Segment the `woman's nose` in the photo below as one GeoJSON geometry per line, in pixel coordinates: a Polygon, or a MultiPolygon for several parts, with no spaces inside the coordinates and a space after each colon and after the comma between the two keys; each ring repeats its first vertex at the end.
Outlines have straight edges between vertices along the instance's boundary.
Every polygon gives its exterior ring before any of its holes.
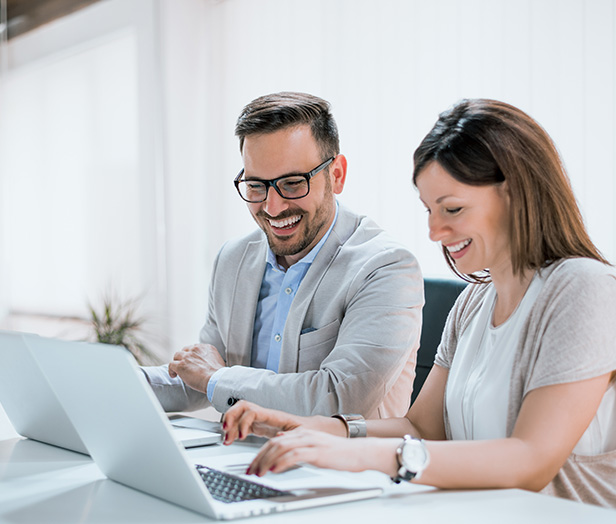
{"type": "Polygon", "coordinates": [[[442,240],[444,237],[446,232],[446,228],[443,220],[435,213],[429,215],[428,223],[429,231],[429,239],[435,242],[442,240]]]}

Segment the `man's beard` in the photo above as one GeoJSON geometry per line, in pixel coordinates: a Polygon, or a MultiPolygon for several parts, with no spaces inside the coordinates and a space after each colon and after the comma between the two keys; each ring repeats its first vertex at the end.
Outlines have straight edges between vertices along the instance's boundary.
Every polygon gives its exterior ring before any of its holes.
{"type": "Polygon", "coordinates": [[[264,229],[270,248],[276,256],[288,256],[297,254],[308,248],[318,235],[324,233],[323,229],[332,217],[334,204],[333,199],[325,198],[312,217],[310,223],[301,223],[308,219],[306,214],[300,210],[294,210],[288,209],[276,217],[271,217],[262,211],[257,213],[257,217],[264,221],[268,219],[281,220],[293,216],[299,215],[302,217],[299,224],[300,228],[304,229],[299,239],[286,241],[274,235],[272,231],[268,229],[264,229]]]}

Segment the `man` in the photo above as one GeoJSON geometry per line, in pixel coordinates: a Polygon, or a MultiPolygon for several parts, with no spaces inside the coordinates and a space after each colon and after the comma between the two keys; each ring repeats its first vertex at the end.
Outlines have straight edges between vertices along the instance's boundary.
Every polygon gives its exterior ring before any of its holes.
{"type": "Polygon", "coordinates": [[[224,244],[215,263],[210,288],[208,316],[200,334],[200,344],[189,346],[176,353],[167,368],[144,368],[149,381],[166,411],[181,411],[204,407],[210,403],[221,413],[241,398],[261,405],[303,415],[315,414],[358,413],[368,417],[404,416],[409,406],[420,330],[423,299],[423,282],[416,259],[403,247],[392,240],[370,219],[357,215],[337,203],[335,195],[342,192],[346,177],[347,161],[339,152],[338,132],[327,101],[303,93],[279,93],[258,98],[245,107],[236,124],[244,166],[234,181],[237,189],[260,229],[244,238],[224,244]]]}

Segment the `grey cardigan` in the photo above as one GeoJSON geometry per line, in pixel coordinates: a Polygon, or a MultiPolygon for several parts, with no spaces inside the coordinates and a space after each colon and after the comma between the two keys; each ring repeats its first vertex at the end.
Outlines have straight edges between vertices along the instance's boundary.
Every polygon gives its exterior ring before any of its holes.
{"type": "MultiPolygon", "coordinates": [[[[592,378],[616,370],[616,274],[613,269],[595,260],[578,258],[562,260],[541,270],[546,280],[523,328],[509,386],[509,403],[506,435],[511,436],[525,395],[536,388],[592,378]]],[[[596,456],[581,456],[572,453],[556,476],[543,492],[585,502],[616,507],[616,449],[596,456]]],[[[480,306],[489,285],[470,285],[463,292],[450,312],[435,361],[440,366],[450,369],[459,338],[480,306]]],[[[452,438],[446,408],[444,416],[447,437],[452,438]]]]}

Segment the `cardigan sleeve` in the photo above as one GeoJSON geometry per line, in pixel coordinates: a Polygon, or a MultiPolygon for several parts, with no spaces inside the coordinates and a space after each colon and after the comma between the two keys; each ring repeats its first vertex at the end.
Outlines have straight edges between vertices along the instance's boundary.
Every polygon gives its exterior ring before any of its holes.
{"type": "Polygon", "coordinates": [[[616,275],[610,267],[590,259],[572,259],[561,262],[551,273],[546,282],[545,287],[531,314],[526,343],[527,349],[534,348],[530,362],[531,371],[527,376],[524,394],[539,387],[593,378],[616,369],[616,275]]]}

